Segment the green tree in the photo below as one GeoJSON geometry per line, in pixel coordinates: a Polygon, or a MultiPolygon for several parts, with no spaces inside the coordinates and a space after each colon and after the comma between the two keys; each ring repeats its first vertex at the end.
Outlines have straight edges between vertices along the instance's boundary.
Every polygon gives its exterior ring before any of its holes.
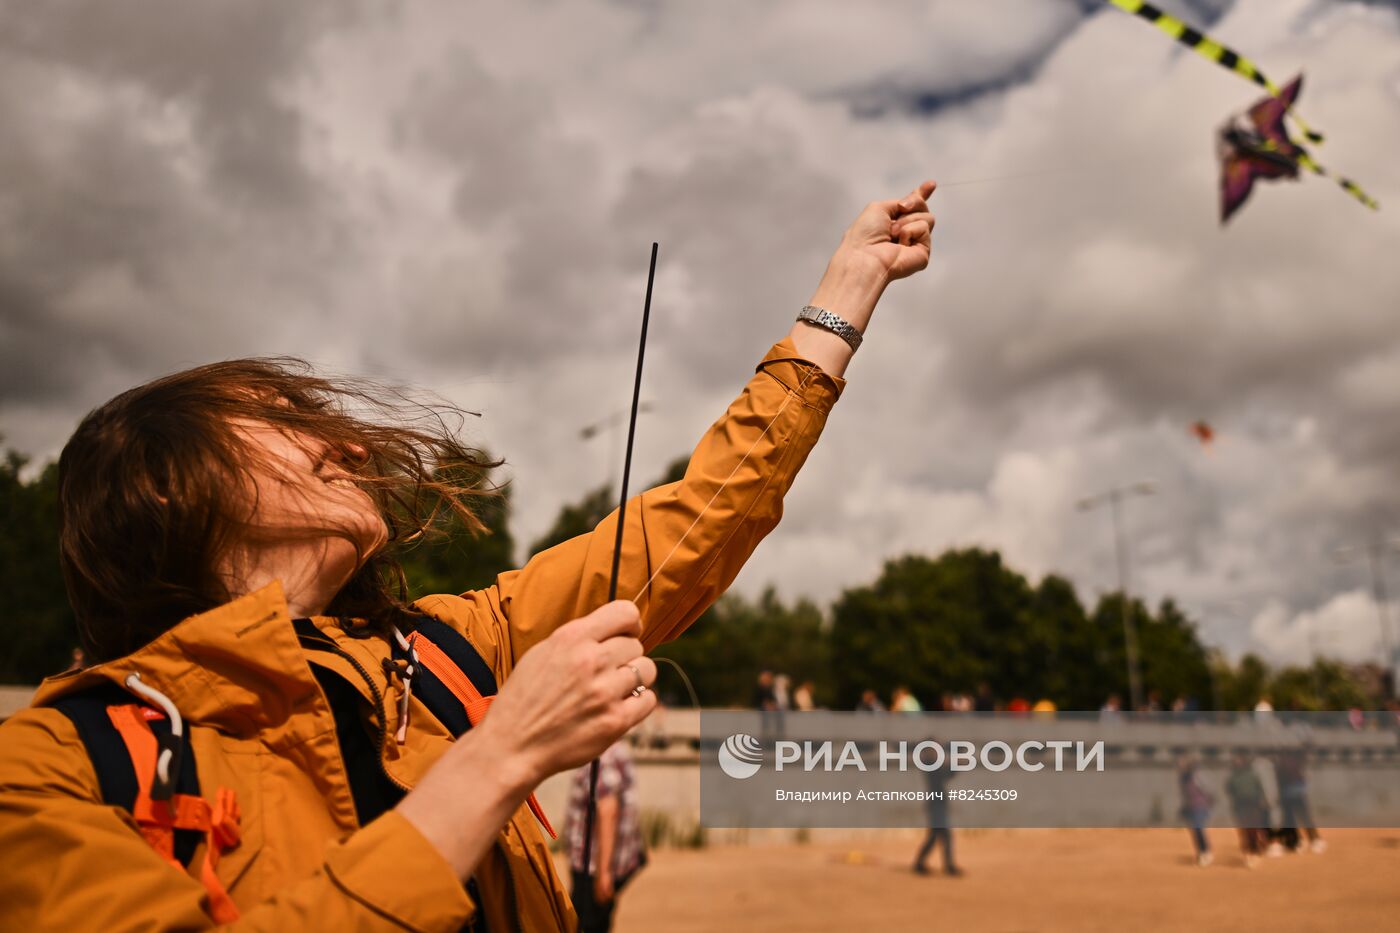
{"type": "MultiPolygon", "coordinates": [[[[852,705],[865,688],[887,693],[898,685],[906,685],[927,704],[948,692],[972,692],[983,683],[999,698],[1050,699],[1061,709],[1095,710],[1109,693],[1128,696],[1122,629],[1123,598],[1118,593],[1104,596],[1089,616],[1068,581],[1052,574],[1032,588],[1021,574],[1005,567],[997,553],[972,549],[947,552],[936,559],[911,555],[888,563],[874,585],[847,590],[833,611],[832,653],[837,662],[834,677],[838,704],[852,705]]],[[[1137,629],[1146,686],[1168,700],[1184,695],[1203,699],[1210,695],[1210,672],[1194,624],[1170,601],[1164,602],[1155,616],[1135,599],[1127,607],[1137,629]]]]}
{"type": "Polygon", "coordinates": [[[689,455],[684,455],[673,460],[667,467],[655,485],[660,486],[680,481],[688,468],[690,459],[689,455]]]}
{"type": "MultiPolygon", "coordinates": [[[[1155,699],[1165,708],[1178,699],[1192,699],[1200,706],[1210,706],[1213,694],[1208,651],[1200,641],[1196,625],[1172,599],[1163,600],[1154,615],[1140,600],[1133,599],[1129,610],[1137,641],[1140,674],[1145,700],[1155,699]]],[[[1102,596],[1091,617],[1098,644],[1099,671],[1090,681],[1104,692],[1098,698],[1082,694],[1080,708],[1091,709],[1109,693],[1116,693],[1127,704],[1129,695],[1122,616],[1123,598],[1118,592],[1102,596]]]]}
{"type": "Polygon", "coordinates": [[[1059,708],[1069,710],[1096,710],[1110,691],[1105,688],[1106,677],[1103,663],[1105,635],[1091,621],[1070,582],[1056,575],[1049,575],[1041,581],[1030,606],[1027,624],[1028,642],[1043,659],[1040,678],[1032,683],[1027,693],[1052,698],[1059,708]]]}
{"type": "Polygon", "coordinates": [[[1251,710],[1261,697],[1267,697],[1274,709],[1281,710],[1328,711],[1344,710],[1353,707],[1365,708],[1378,707],[1384,698],[1370,695],[1343,663],[1319,657],[1309,666],[1290,666],[1274,669],[1253,654],[1246,654],[1236,666],[1225,665],[1217,671],[1222,707],[1227,710],[1251,710]]]}
{"type": "MultiPolygon", "coordinates": [[[[1123,622],[1124,597],[1121,593],[1111,592],[1102,595],[1089,617],[1095,646],[1094,678],[1082,687],[1079,708],[1094,709],[1111,693],[1119,696],[1125,710],[1131,703],[1130,683],[1127,674],[1126,649],[1123,622]],[[1099,693],[1097,699],[1088,693],[1099,693]]],[[[1132,626],[1139,635],[1139,647],[1141,643],[1141,634],[1150,621],[1150,614],[1141,601],[1134,599],[1128,602],[1128,611],[1132,626]]],[[[1143,685],[1143,699],[1151,688],[1143,685]]],[[[1140,664],[1143,653],[1139,650],[1140,664]]]]}
{"type": "Polygon", "coordinates": [[[1270,695],[1276,708],[1312,711],[1331,711],[1378,706],[1380,698],[1368,696],[1365,691],[1340,662],[1324,658],[1316,658],[1309,667],[1290,666],[1277,672],[1270,684],[1270,695]]]}
{"type": "MultiPolygon", "coordinates": [[[[770,586],[755,602],[733,593],[723,596],[679,639],[658,647],[652,654],[674,660],[688,673],[703,706],[748,706],[759,671],[766,670],[789,675],[794,686],[812,680],[818,704],[831,702],[829,643],[819,608],[805,599],[790,606],[784,603],[770,586]]],[[[668,703],[689,704],[684,690],[665,665],[661,666],[657,689],[668,703]]]]}
{"type": "MultiPolygon", "coordinates": [[[[563,506],[550,529],[530,545],[530,556],[583,534],[591,533],[617,506],[618,491],[609,482],[588,492],[577,502],[563,506]]],[[[660,479],[647,488],[652,488],[678,481],[683,477],[689,461],[688,455],[672,461],[667,467],[660,479]]]]}
{"type": "Polygon", "coordinates": [[[530,556],[557,545],[580,535],[592,532],[601,521],[617,507],[616,494],[610,484],[605,484],[587,493],[577,502],[563,506],[550,529],[530,545],[530,556]]]}
{"type": "Polygon", "coordinates": [[[50,464],[27,481],[23,476],[26,458],[9,451],[0,467],[0,592],[5,593],[7,604],[0,661],[0,682],[31,684],[68,667],[79,637],[67,599],[58,559],[58,489],[56,464],[50,464]]]}
{"type": "Polygon", "coordinates": [[[1226,710],[1251,710],[1261,697],[1268,696],[1273,674],[1269,666],[1257,656],[1251,653],[1243,656],[1237,665],[1223,669],[1219,684],[1221,706],[1226,710]]]}
{"type": "Polygon", "coordinates": [[[1199,639],[1196,626],[1170,598],[1161,603],[1155,616],[1148,617],[1138,632],[1144,684],[1147,690],[1156,692],[1166,706],[1176,699],[1190,698],[1199,706],[1209,705],[1211,686],[1207,650],[1199,639]]]}
{"type": "MultiPolygon", "coordinates": [[[[473,511],[485,527],[485,532],[473,532],[456,514],[447,509],[441,514],[433,533],[405,548],[399,556],[413,598],[434,593],[457,593],[492,585],[497,575],[515,568],[513,540],[509,529],[510,511],[510,487],[502,487],[495,495],[476,499],[472,504],[473,511]]],[[[484,476],[480,483],[490,482],[484,476]]]]}
{"type": "Polygon", "coordinates": [[[881,575],[872,585],[846,590],[833,608],[832,654],[835,661],[834,682],[837,705],[850,708],[867,688],[887,695],[897,686],[906,686],[927,705],[946,691],[972,692],[982,682],[1003,697],[1029,689],[1042,678],[1043,661],[1026,632],[1033,593],[1024,577],[1004,567],[998,553],[975,549],[950,551],[935,559],[912,554],[886,563],[881,575]]]}

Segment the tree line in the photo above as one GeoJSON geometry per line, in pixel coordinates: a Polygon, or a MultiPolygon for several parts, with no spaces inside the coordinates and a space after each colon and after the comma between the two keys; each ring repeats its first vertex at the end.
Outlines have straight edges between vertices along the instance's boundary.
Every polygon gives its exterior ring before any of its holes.
{"type": "MultiPolygon", "coordinates": [[[[941,696],[986,690],[1000,699],[1050,700],[1060,709],[1097,709],[1109,695],[1128,696],[1122,625],[1123,595],[1109,592],[1087,608],[1069,581],[1052,574],[1033,584],[992,551],[971,547],[933,556],[910,554],[887,561],[875,581],[847,589],[826,611],[807,598],[785,603],[771,587],[753,600],[733,593],[716,602],[684,637],[655,651],[685,668],[704,706],[745,705],[761,670],[782,671],[795,683],[810,682],[819,705],[850,709],[867,689],[887,697],[895,687],[905,687],[930,706],[941,696]]],[[[57,467],[26,471],[26,459],[11,451],[0,466],[0,589],[8,597],[5,624],[0,627],[0,682],[31,683],[68,666],[77,637],[57,560],[57,467]]],[[[1274,668],[1252,654],[1231,665],[1201,642],[1196,623],[1170,598],[1153,608],[1134,598],[1127,607],[1137,633],[1144,691],[1166,707],[1179,698],[1205,709],[1248,709],[1264,695],[1279,709],[1342,709],[1379,703],[1344,664],[1321,658],[1308,667],[1274,668]]],[[[412,596],[490,586],[497,574],[517,567],[511,530],[509,486],[476,504],[488,534],[473,536],[446,513],[436,534],[405,548],[400,555],[412,596]]],[[[614,507],[612,487],[605,485],[562,507],[552,527],[526,549],[532,554],[594,528],[614,507]]],[[[688,702],[676,676],[663,666],[657,689],[672,703],[688,702]]],[[[687,468],[684,457],[670,464],[653,486],[678,480],[687,468]]]]}

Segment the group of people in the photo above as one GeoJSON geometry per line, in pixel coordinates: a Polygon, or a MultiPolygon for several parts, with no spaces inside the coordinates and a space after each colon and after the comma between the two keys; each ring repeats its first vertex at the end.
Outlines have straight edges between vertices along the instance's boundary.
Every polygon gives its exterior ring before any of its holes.
{"type": "Polygon", "coordinates": [[[906,685],[895,686],[887,704],[874,689],[865,689],[854,709],[858,712],[968,712],[1055,713],[1058,708],[1053,700],[1046,697],[1034,702],[1018,695],[1005,702],[996,697],[987,684],[981,683],[974,693],[960,692],[945,692],[927,705],[920,701],[906,685]]]}
{"type": "Polygon", "coordinates": [[[1178,696],[1168,704],[1163,701],[1159,693],[1155,690],[1149,692],[1141,707],[1129,710],[1125,710],[1121,697],[1115,693],[1108,696],[1098,710],[1103,718],[1109,718],[1128,712],[1145,714],[1166,713],[1188,714],[1200,712],[1200,702],[1193,696],[1178,696]]]}
{"type": "Polygon", "coordinates": [[[814,685],[810,680],[801,682],[794,688],[790,675],[764,670],[759,673],[753,693],[752,705],[754,709],[765,712],[802,711],[812,711],[817,709],[814,699],[814,685]]]}
{"type": "MultiPolygon", "coordinates": [[[[1253,869],[1261,856],[1280,856],[1287,850],[1323,853],[1326,848],[1313,819],[1309,802],[1306,775],[1306,750],[1291,747],[1272,755],[1257,757],[1244,750],[1235,750],[1223,788],[1238,833],[1245,866],[1253,869]],[[1277,791],[1278,820],[1273,820],[1273,807],[1256,765],[1258,759],[1272,763],[1277,791]]],[[[1199,760],[1189,755],[1178,760],[1178,786],[1180,793],[1180,816],[1189,828],[1197,864],[1203,867],[1213,864],[1214,856],[1206,830],[1217,799],[1201,778],[1199,760]]]]}

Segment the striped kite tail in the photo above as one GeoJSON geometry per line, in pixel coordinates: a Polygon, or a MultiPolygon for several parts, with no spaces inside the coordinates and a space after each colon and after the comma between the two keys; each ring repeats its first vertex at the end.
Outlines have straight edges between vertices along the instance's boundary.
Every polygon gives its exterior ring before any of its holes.
{"type": "MultiPolygon", "coordinates": [[[[1251,60],[1195,29],[1183,21],[1142,0],[1106,0],[1111,4],[1150,23],[1169,36],[1207,58],[1263,87],[1273,96],[1279,97],[1282,91],[1251,60]]],[[[1310,142],[1321,143],[1324,136],[1311,129],[1289,106],[1288,113],[1310,142]]]]}
{"type": "Polygon", "coordinates": [[[1299,165],[1320,176],[1330,179],[1350,195],[1367,207],[1373,210],[1379,210],[1379,203],[1362,189],[1356,183],[1345,177],[1335,174],[1318,163],[1307,153],[1303,152],[1296,158],[1299,165]]]}

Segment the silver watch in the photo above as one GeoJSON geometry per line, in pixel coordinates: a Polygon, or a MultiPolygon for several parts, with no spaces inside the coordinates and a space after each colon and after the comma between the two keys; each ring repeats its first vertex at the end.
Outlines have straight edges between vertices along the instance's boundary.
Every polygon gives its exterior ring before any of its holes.
{"type": "Polygon", "coordinates": [[[830,331],[841,337],[849,344],[853,351],[858,350],[863,340],[861,332],[839,316],[825,309],[810,305],[803,307],[797,317],[797,321],[803,321],[830,331]]]}

